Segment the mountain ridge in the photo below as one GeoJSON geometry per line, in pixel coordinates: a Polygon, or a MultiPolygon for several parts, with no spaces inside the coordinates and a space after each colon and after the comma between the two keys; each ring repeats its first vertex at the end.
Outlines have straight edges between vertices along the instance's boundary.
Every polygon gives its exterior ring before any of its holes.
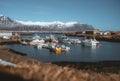
{"type": "Polygon", "coordinates": [[[6,16],[2,15],[0,15],[0,29],[7,30],[21,30],[19,31],[28,30],[36,30],[43,31],[41,30],[48,31],[57,31],[55,30],[60,31],[68,31],[83,30],[90,30],[95,28],[91,25],[85,24],[83,24],[75,21],[73,22],[65,22],[65,23],[60,21],[46,22],[42,22],[38,21],[36,22],[30,21],[22,22],[24,21],[14,20],[6,16]]]}

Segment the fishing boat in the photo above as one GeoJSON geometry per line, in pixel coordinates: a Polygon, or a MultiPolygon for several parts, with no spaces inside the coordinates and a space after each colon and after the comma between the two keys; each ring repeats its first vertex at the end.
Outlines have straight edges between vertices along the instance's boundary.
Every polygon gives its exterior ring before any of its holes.
{"type": "Polygon", "coordinates": [[[32,37],[33,41],[35,39],[40,39],[40,35],[39,37],[36,33],[35,36],[32,37]]]}
{"type": "Polygon", "coordinates": [[[74,39],[66,37],[68,36],[63,35],[63,37],[62,35],[60,40],[62,43],[75,44],[80,44],[82,42],[78,39],[74,39]]]}
{"type": "Polygon", "coordinates": [[[100,42],[95,39],[86,39],[82,41],[81,44],[85,46],[96,46],[100,44],[100,42]]]}
{"type": "Polygon", "coordinates": [[[70,39],[69,42],[70,40],[71,44],[80,44],[82,42],[78,39],[70,39]]]}
{"type": "Polygon", "coordinates": [[[29,43],[25,41],[20,41],[21,44],[26,45],[29,43]]]}
{"type": "Polygon", "coordinates": [[[48,40],[50,41],[48,42],[58,43],[59,42],[55,36],[51,34],[50,36],[46,36],[45,39],[48,40]]]}
{"type": "Polygon", "coordinates": [[[53,43],[49,45],[49,47],[50,51],[59,53],[63,51],[69,51],[70,49],[70,47],[63,45],[59,45],[55,43],[53,43]]]}
{"type": "Polygon", "coordinates": [[[49,47],[48,46],[48,44],[46,43],[39,43],[34,46],[38,49],[45,48],[49,47]]]}
{"type": "Polygon", "coordinates": [[[61,45],[62,52],[63,51],[69,51],[70,49],[70,47],[63,45],[61,45]]]}
{"type": "Polygon", "coordinates": [[[60,53],[62,52],[61,47],[57,46],[52,46],[50,49],[51,52],[60,53]]]}
{"type": "Polygon", "coordinates": [[[37,35],[36,35],[31,39],[33,39],[30,43],[30,45],[37,45],[37,47],[39,43],[40,45],[46,42],[45,41],[45,40],[39,36],[37,35]]]}
{"type": "Polygon", "coordinates": [[[31,41],[30,43],[31,45],[35,45],[46,42],[42,39],[35,39],[31,41]]]}

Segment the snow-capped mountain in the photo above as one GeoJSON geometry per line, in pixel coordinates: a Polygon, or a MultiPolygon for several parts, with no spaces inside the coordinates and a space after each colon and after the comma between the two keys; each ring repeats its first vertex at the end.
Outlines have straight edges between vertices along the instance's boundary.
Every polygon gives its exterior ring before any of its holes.
{"type": "Polygon", "coordinates": [[[3,15],[0,15],[0,29],[2,29],[7,30],[5,29],[10,30],[8,29],[13,30],[40,30],[41,31],[42,30],[47,31],[45,30],[49,31],[60,30],[58,31],[67,30],[65,31],[69,30],[67,31],[71,30],[69,31],[74,30],[72,31],[77,30],[83,30],[94,29],[91,25],[83,24],[82,24],[78,22],[67,22],[65,23],[60,21],[46,22],[41,22],[37,21],[39,22],[35,22],[29,21],[25,22],[17,20],[14,20],[10,18],[3,15]]]}
{"type": "Polygon", "coordinates": [[[36,22],[29,21],[25,22],[21,21],[16,21],[25,25],[33,25],[46,26],[53,25],[64,26],[69,27],[75,25],[73,24],[77,24],[77,22],[70,22],[64,23],[60,21],[47,22],[38,22],[40,21],[36,22]]]}
{"type": "Polygon", "coordinates": [[[21,24],[15,21],[10,18],[0,14],[0,27],[4,28],[7,27],[11,27],[9,28],[14,27],[15,27],[21,24]]]}

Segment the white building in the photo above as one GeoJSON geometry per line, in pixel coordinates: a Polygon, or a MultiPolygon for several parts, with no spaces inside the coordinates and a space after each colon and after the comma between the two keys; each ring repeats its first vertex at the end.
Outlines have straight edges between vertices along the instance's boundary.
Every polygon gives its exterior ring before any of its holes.
{"type": "Polygon", "coordinates": [[[10,39],[12,36],[12,32],[0,32],[0,38],[6,39],[10,39]]]}
{"type": "Polygon", "coordinates": [[[101,31],[96,34],[100,35],[111,35],[111,32],[107,31],[101,31]]]}

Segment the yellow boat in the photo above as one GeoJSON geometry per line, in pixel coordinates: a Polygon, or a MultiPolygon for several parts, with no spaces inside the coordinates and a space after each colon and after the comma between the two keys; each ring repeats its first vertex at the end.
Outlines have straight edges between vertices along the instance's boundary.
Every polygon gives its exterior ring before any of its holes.
{"type": "Polygon", "coordinates": [[[57,48],[51,49],[52,52],[61,53],[62,49],[59,47],[55,47],[57,48]]]}

